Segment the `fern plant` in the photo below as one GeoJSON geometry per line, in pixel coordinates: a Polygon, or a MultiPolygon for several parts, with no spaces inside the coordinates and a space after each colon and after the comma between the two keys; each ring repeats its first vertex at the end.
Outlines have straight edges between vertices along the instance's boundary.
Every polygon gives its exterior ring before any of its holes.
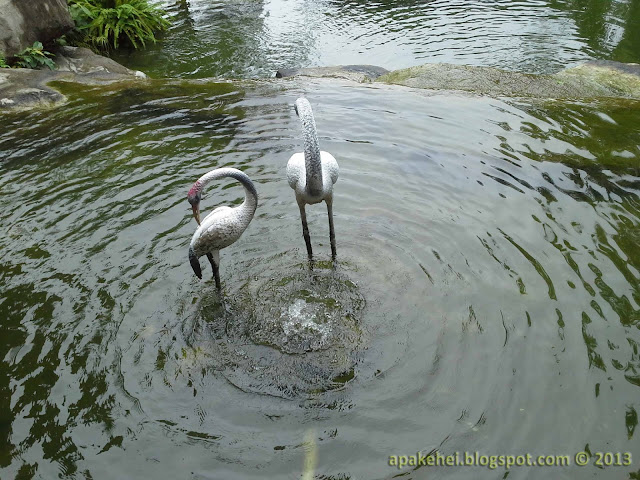
{"type": "Polygon", "coordinates": [[[54,62],[49,58],[54,56],[51,52],[45,51],[41,42],[35,41],[32,47],[28,47],[15,56],[15,66],[25,68],[29,68],[34,69],[42,66],[46,66],[53,71],[56,68],[54,62]]]}
{"type": "Polygon", "coordinates": [[[128,42],[135,48],[146,46],[146,42],[151,41],[155,43],[155,32],[164,30],[169,26],[169,22],[163,17],[164,11],[157,7],[150,4],[148,0],[68,0],[70,11],[80,35],[80,43],[88,45],[99,51],[107,51],[111,49],[116,49],[124,42],[128,42]]]}
{"type": "Polygon", "coordinates": [[[0,55],[0,68],[10,68],[10,67],[6,62],[6,60],[4,56],[0,55]]]}

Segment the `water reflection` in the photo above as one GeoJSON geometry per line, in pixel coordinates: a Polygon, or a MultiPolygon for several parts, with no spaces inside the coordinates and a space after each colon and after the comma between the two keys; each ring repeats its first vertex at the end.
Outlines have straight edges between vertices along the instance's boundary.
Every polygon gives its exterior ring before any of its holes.
{"type": "Polygon", "coordinates": [[[640,26],[640,1],[636,0],[624,1],[615,0],[578,2],[574,0],[561,0],[549,2],[553,8],[569,11],[574,19],[581,37],[585,40],[590,49],[597,58],[609,59],[622,62],[638,62],[638,48],[640,40],[638,33],[640,26]]]}
{"type": "MultiPolygon", "coordinates": [[[[639,280],[640,164],[640,104],[628,100],[603,103],[508,102],[483,97],[431,94],[389,87],[328,82],[241,85],[158,81],[123,89],[76,88],[68,105],[49,111],[4,115],[0,141],[0,218],[6,233],[1,237],[0,349],[0,476],[10,478],[130,477],[141,471],[159,478],[181,478],[186,470],[198,476],[291,478],[293,465],[303,468],[306,445],[316,445],[315,475],[327,478],[386,478],[401,473],[387,467],[388,454],[437,451],[530,452],[629,451],[637,456],[639,280]],[[193,180],[206,170],[225,165],[241,166],[254,179],[261,198],[256,217],[234,248],[222,253],[224,303],[210,281],[195,281],[186,258],[186,246],[195,227],[185,195],[193,180]],[[341,161],[341,178],[336,187],[335,212],[340,244],[337,270],[330,268],[326,219],[320,210],[308,214],[320,255],[317,270],[307,270],[297,211],[285,179],[286,160],[300,148],[299,127],[291,102],[304,93],[313,101],[321,142],[341,161]]],[[[202,209],[243,201],[231,182],[210,187],[202,209]]],[[[484,469],[418,470],[412,477],[478,478],[484,469]]],[[[634,469],[620,467],[612,473],[630,474],[634,469]]],[[[588,476],[603,473],[585,466],[588,476]]]]}
{"type": "Polygon", "coordinates": [[[115,51],[113,58],[118,61],[149,73],[153,76],[170,77],[195,77],[200,78],[222,76],[229,78],[258,76],[263,71],[261,66],[264,62],[263,42],[264,34],[263,2],[252,0],[235,2],[170,1],[164,5],[169,14],[172,24],[168,32],[159,37],[157,44],[148,46],[145,51],[115,51]]]}
{"type": "MultiPolygon", "coordinates": [[[[226,84],[207,88],[211,96],[189,102],[189,88],[168,86],[160,93],[152,89],[99,90],[79,89],[69,109],[6,116],[7,128],[0,137],[2,165],[2,198],[20,198],[15,207],[2,212],[2,223],[9,229],[0,246],[7,255],[2,264],[3,293],[0,307],[4,320],[2,326],[2,395],[2,467],[9,467],[7,474],[13,478],[32,478],[43,460],[58,466],[61,477],[79,475],[77,463],[85,459],[83,435],[71,437],[70,425],[96,426],[92,435],[97,449],[92,455],[106,451],[122,442],[122,435],[111,435],[118,409],[122,407],[115,394],[122,394],[122,381],[116,373],[118,347],[111,343],[130,293],[153,280],[146,274],[154,263],[154,252],[181,247],[181,242],[167,245],[167,237],[176,227],[174,220],[167,223],[167,230],[145,228],[146,222],[163,217],[183,201],[167,191],[185,183],[180,177],[168,183],[160,179],[178,171],[167,160],[178,156],[195,165],[210,165],[213,157],[200,153],[203,147],[213,146],[215,152],[225,149],[233,135],[241,111],[231,108],[220,114],[218,95],[230,101],[241,98],[242,92],[226,84]],[[36,447],[43,451],[40,462],[31,462],[22,454],[36,447]],[[184,124],[199,124],[200,134],[184,136],[184,124]],[[15,142],[16,126],[31,142],[15,142]],[[131,238],[145,239],[132,250],[131,238]],[[92,99],[101,95],[99,111],[92,99]],[[173,147],[159,146],[165,140],[173,147]]],[[[189,217],[185,213],[178,225],[189,223],[189,217]]]]}
{"type": "Polygon", "coordinates": [[[373,64],[392,69],[436,62],[477,65],[534,73],[552,73],[591,58],[639,62],[640,0],[616,0],[581,2],[571,0],[483,1],[473,3],[439,0],[427,2],[405,1],[368,2],[356,0],[337,0],[313,2],[275,0],[222,2],[208,0],[170,1],[164,3],[174,24],[158,43],[143,51],[118,53],[115,58],[133,68],[142,70],[156,77],[221,77],[225,78],[270,77],[280,68],[350,64],[373,64]]]}

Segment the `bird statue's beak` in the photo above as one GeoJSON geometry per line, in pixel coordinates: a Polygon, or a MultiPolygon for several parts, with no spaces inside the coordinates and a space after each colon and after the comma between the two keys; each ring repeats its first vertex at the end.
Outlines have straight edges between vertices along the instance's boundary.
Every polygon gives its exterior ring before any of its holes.
{"type": "Polygon", "coordinates": [[[189,260],[193,270],[196,276],[200,279],[202,279],[202,273],[198,258],[193,249],[194,248],[190,248],[189,251],[189,260]]]}
{"type": "Polygon", "coordinates": [[[195,219],[199,226],[201,223],[200,218],[199,205],[195,204],[196,205],[192,205],[193,215],[195,219]]]}

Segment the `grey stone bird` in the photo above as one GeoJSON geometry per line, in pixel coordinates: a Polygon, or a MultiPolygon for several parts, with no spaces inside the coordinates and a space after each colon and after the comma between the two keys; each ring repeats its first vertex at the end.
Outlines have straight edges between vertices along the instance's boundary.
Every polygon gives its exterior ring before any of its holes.
{"type": "Polygon", "coordinates": [[[304,98],[298,98],[295,104],[295,110],[301,121],[304,146],[304,152],[295,153],[289,160],[287,166],[287,177],[289,185],[295,192],[295,196],[299,207],[305,241],[309,259],[312,259],[312,250],[305,209],[306,204],[315,204],[325,201],[328,213],[332,259],[336,258],[336,249],[332,207],[333,197],[333,185],[338,181],[339,167],[335,158],[328,152],[320,151],[314,117],[309,101],[304,98]]]}
{"type": "Polygon", "coordinates": [[[246,174],[234,168],[218,168],[207,173],[198,179],[189,191],[187,198],[192,207],[193,215],[199,226],[193,236],[189,248],[189,260],[196,276],[201,279],[202,273],[199,261],[200,256],[206,255],[212,265],[217,289],[221,288],[219,273],[219,251],[237,241],[250,223],[257,207],[258,196],[254,184],[246,174]],[[239,181],[245,189],[245,200],[241,205],[234,207],[222,206],[215,209],[200,222],[200,211],[199,207],[203,189],[210,181],[228,177],[239,181]]]}

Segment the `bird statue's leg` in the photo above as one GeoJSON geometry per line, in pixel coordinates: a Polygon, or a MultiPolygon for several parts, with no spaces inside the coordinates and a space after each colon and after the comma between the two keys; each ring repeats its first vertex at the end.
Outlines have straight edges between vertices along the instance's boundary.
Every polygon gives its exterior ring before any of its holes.
{"type": "Polygon", "coordinates": [[[303,231],[303,235],[305,240],[308,256],[311,261],[312,258],[312,250],[310,237],[307,223],[305,207],[304,203],[299,203],[300,213],[302,223],[303,231]]]}
{"type": "Polygon", "coordinates": [[[217,290],[221,290],[221,285],[219,273],[219,267],[216,263],[211,253],[207,253],[207,257],[209,260],[212,266],[213,271],[217,290]]]}
{"type": "Polygon", "coordinates": [[[330,244],[331,244],[332,260],[335,260],[336,256],[336,250],[335,235],[333,219],[332,204],[332,199],[327,199],[326,201],[329,220],[330,244]]]}

